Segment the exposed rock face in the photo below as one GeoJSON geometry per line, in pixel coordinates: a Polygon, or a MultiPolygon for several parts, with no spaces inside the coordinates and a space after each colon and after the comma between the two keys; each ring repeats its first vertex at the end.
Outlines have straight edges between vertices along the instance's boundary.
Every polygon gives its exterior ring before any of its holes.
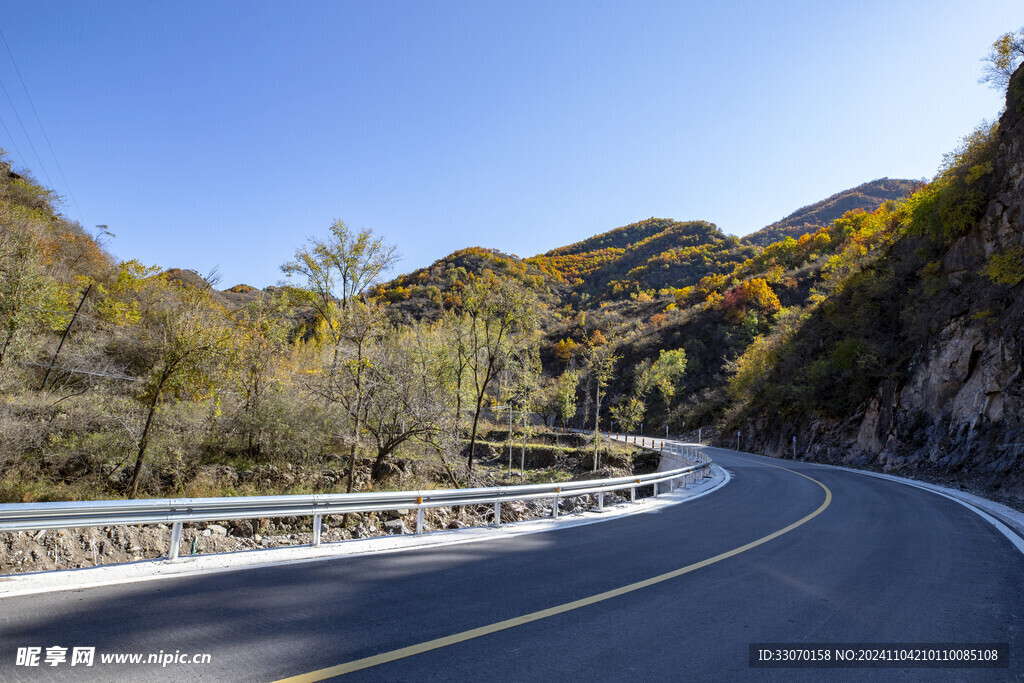
{"type": "Polygon", "coordinates": [[[10,163],[0,160],[0,175],[12,180],[22,179],[21,175],[14,172],[13,171],[10,163]]]}
{"type": "MultiPolygon", "coordinates": [[[[1024,377],[1022,373],[1024,309],[1020,284],[1011,290],[1015,301],[995,320],[964,313],[949,320],[918,355],[903,387],[882,386],[860,420],[854,450],[877,455],[878,463],[890,469],[912,467],[963,474],[992,489],[1005,489],[1008,495],[1024,499],[1024,442],[1020,421],[1024,418],[1024,377]]],[[[942,260],[943,273],[954,286],[982,267],[996,253],[1024,245],[1024,122],[1021,115],[1020,85],[1024,83],[1024,72],[1018,73],[1008,94],[1006,110],[1000,121],[999,146],[994,172],[999,187],[979,224],[952,244],[942,260]]]]}
{"type": "Polygon", "coordinates": [[[1024,377],[1024,283],[978,289],[977,282],[987,282],[979,274],[992,255],[1024,245],[1024,70],[1019,70],[1008,92],[1006,110],[999,122],[999,147],[993,171],[998,187],[980,223],[949,246],[941,260],[942,271],[950,285],[948,299],[939,306],[943,312],[934,319],[930,341],[916,353],[903,381],[883,380],[872,400],[846,419],[783,424],[761,419],[748,425],[750,439],[743,447],[769,454],[792,458],[792,434],[798,434],[798,456],[832,463],[871,467],[913,475],[920,474],[970,484],[1020,507],[1024,502],[1024,377]]]}

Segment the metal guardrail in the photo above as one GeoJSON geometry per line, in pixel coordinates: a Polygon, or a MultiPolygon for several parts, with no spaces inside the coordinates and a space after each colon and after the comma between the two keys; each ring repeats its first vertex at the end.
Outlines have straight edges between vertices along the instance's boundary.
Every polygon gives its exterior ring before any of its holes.
{"type": "Polygon", "coordinates": [[[546,498],[552,498],[552,516],[557,517],[560,498],[598,493],[598,510],[604,507],[604,493],[628,489],[634,502],[637,487],[653,485],[654,496],[658,495],[658,485],[668,481],[670,490],[702,477],[708,477],[711,461],[696,450],[690,455],[698,464],[664,472],[610,479],[501,487],[339,494],[319,494],[278,496],[91,501],[15,504],[0,504],[0,532],[124,525],[173,524],[168,558],[174,560],[178,555],[183,523],[297,516],[313,516],[313,547],[320,546],[323,515],[417,509],[416,534],[422,534],[425,508],[492,504],[494,508],[494,524],[501,524],[501,503],[546,498]]]}

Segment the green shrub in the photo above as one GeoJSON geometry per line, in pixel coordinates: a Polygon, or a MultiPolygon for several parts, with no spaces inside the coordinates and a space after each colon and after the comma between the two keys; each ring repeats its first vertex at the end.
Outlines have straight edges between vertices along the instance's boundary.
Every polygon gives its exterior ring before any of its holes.
{"type": "Polygon", "coordinates": [[[983,273],[994,283],[1011,286],[1015,286],[1024,280],[1024,247],[1015,247],[992,256],[988,263],[983,268],[983,273]]]}
{"type": "Polygon", "coordinates": [[[908,201],[909,230],[912,234],[926,235],[937,241],[948,242],[977,223],[983,213],[990,194],[993,165],[997,148],[998,124],[985,122],[962,140],[960,146],[952,152],[944,155],[943,164],[933,182],[913,195],[908,201]]]}

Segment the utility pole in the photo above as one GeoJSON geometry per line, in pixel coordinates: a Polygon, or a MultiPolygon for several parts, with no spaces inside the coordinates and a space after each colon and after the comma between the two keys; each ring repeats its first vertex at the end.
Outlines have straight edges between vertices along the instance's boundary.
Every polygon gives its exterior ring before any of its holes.
{"type": "Polygon", "coordinates": [[[81,299],[70,321],[64,331],[56,351],[48,366],[39,389],[41,392],[45,387],[58,356],[74,322],[86,298],[90,292],[93,285],[90,283],[82,295],[81,299]]]}
{"type": "Polygon", "coordinates": [[[509,422],[509,431],[508,435],[509,451],[509,472],[511,473],[513,467],[512,456],[512,406],[510,401],[508,406],[509,422]]]}
{"type": "Polygon", "coordinates": [[[513,468],[512,441],[512,406],[510,401],[508,405],[493,406],[491,410],[496,411],[503,409],[507,409],[509,412],[509,431],[507,439],[509,450],[509,464],[508,466],[510,474],[513,468]]]}
{"type": "Polygon", "coordinates": [[[521,457],[521,482],[525,481],[525,453],[527,437],[527,418],[528,416],[527,403],[524,396],[522,406],[523,404],[523,439],[521,457]]]}
{"type": "Polygon", "coordinates": [[[600,379],[596,372],[595,374],[595,416],[594,439],[594,460],[593,471],[596,472],[598,468],[598,444],[599,438],[598,433],[599,425],[600,403],[600,379]]]}

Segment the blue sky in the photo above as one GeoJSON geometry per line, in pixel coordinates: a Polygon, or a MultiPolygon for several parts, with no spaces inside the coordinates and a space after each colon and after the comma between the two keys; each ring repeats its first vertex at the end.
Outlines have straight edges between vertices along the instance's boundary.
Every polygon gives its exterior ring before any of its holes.
{"type": "Polygon", "coordinates": [[[117,236],[108,246],[118,257],[206,272],[219,264],[225,287],[242,282],[262,287],[281,280],[279,268],[309,236],[323,236],[335,218],[382,235],[403,253],[397,272],[407,272],[465,246],[486,246],[527,257],[650,216],[709,220],[730,234],[744,235],[830,194],[878,177],[929,178],[958,139],[1001,110],[1001,95],[978,83],[982,58],[995,36],[1024,24],[1020,0],[804,2],[488,2],[53,2],[7,3],[0,24],[33,101],[27,99],[10,57],[0,44],[0,78],[14,105],[0,91],[0,142],[14,162],[68,198],[63,211],[86,226],[106,223],[117,236]],[[49,145],[30,106],[34,102],[49,145]]]}

